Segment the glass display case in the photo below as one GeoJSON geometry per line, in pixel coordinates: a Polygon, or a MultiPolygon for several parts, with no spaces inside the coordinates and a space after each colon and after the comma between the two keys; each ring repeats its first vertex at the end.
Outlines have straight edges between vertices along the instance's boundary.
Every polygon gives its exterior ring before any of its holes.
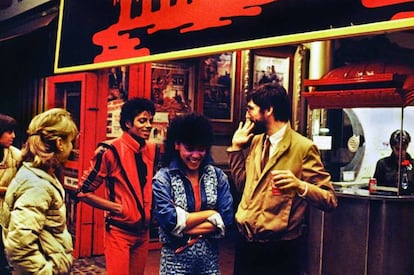
{"type": "MultiPolygon", "coordinates": [[[[376,61],[368,61],[345,65],[331,70],[319,79],[304,80],[306,91],[301,94],[306,98],[311,110],[310,121],[310,135],[321,150],[324,163],[331,174],[333,182],[339,191],[368,195],[368,184],[374,175],[376,164],[378,160],[391,155],[390,134],[397,130],[405,130],[412,134],[414,130],[409,122],[412,120],[414,111],[412,106],[414,98],[414,67],[406,62],[387,62],[380,60],[376,61]]],[[[401,186],[402,170],[407,169],[399,164],[398,171],[398,179],[393,186],[382,187],[379,183],[376,191],[397,195],[411,195],[411,191],[401,186]]],[[[407,154],[412,155],[414,149],[408,146],[407,154]]],[[[397,158],[401,164],[402,155],[397,158]]],[[[408,167],[412,169],[411,163],[408,167]]]]}

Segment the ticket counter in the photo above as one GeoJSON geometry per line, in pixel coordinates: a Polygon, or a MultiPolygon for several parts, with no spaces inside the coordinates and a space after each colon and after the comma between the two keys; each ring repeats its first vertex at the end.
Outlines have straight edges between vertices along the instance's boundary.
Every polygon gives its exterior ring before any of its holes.
{"type": "MultiPolygon", "coordinates": [[[[390,134],[397,129],[403,129],[413,134],[414,109],[411,95],[414,78],[414,68],[410,65],[405,65],[390,63],[377,63],[366,62],[353,67],[358,74],[348,73],[350,67],[346,66],[334,69],[318,80],[307,80],[304,85],[311,89],[302,94],[307,98],[314,117],[311,123],[314,140],[329,138],[328,146],[320,146],[324,163],[337,187],[338,207],[330,214],[311,207],[309,211],[308,222],[307,274],[346,275],[350,274],[363,275],[414,274],[414,218],[414,196],[402,195],[401,184],[397,183],[391,192],[387,189],[388,194],[369,193],[367,186],[375,170],[377,161],[391,154],[390,134]],[[372,68],[375,73],[367,72],[366,67],[372,68]],[[357,76],[363,76],[363,81],[357,76]],[[400,74],[406,77],[399,78],[400,74]]],[[[412,143],[408,147],[407,152],[412,156],[414,147],[412,143]]]]}
{"type": "Polygon", "coordinates": [[[327,213],[311,208],[309,214],[309,228],[307,274],[333,274],[337,275],[362,274],[374,275],[401,274],[414,274],[414,223],[414,196],[403,196],[365,195],[337,193],[339,205],[337,209],[331,213],[327,213]]]}

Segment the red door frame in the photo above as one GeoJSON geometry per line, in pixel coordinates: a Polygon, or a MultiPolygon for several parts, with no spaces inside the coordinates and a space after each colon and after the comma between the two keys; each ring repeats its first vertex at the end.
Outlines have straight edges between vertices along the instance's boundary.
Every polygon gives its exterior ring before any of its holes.
{"type": "MultiPolygon", "coordinates": [[[[99,91],[103,90],[101,78],[99,74],[91,73],[77,73],[71,74],[52,76],[47,78],[47,108],[60,107],[64,106],[57,93],[60,93],[56,86],[60,83],[80,82],[81,86],[80,123],[79,127],[80,135],[80,154],[79,161],[75,162],[67,162],[66,167],[78,170],[78,181],[84,170],[88,167],[90,158],[92,157],[95,149],[98,142],[106,139],[106,128],[107,96],[100,96],[99,91]]],[[[74,258],[103,254],[103,234],[104,226],[103,211],[91,207],[83,203],[79,203],[76,208],[76,228],[74,248],[74,258]]]]}

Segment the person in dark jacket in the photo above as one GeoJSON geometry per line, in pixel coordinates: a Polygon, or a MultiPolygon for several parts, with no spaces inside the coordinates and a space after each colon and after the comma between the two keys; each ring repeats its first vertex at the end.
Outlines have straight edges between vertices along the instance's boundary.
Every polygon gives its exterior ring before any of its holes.
{"type": "Polygon", "coordinates": [[[411,140],[410,134],[404,130],[395,130],[391,135],[389,141],[390,146],[392,150],[390,155],[381,159],[377,161],[376,168],[373,176],[377,181],[377,185],[391,187],[397,187],[399,178],[398,174],[399,168],[401,173],[401,180],[407,181],[407,188],[401,187],[408,190],[407,192],[413,188],[413,172],[412,168],[413,160],[409,153],[407,153],[407,149],[411,140]],[[407,177],[403,179],[403,178],[406,174],[407,177]]]}

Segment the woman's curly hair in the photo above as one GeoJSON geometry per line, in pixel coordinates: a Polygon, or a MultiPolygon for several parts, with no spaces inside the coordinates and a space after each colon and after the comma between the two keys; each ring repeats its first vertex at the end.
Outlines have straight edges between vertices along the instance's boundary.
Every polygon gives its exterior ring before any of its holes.
{"type": "Polygon", "coordinates": [[[206,148],[206,156],[205,161],[211,160],[210,151],[214,138],[212,126],[208,118],[200,114],[192,112],[183,115],[179,115],[172,120],[167,130],[167,135],[164,143],[165,147],[165,152],[162,159],[162,166],[168,166],[168,165],[172,159],[178,156],[178,152],[175,148],[175,143],[181,143],[190,146],[202,147],[206,148]]]}

